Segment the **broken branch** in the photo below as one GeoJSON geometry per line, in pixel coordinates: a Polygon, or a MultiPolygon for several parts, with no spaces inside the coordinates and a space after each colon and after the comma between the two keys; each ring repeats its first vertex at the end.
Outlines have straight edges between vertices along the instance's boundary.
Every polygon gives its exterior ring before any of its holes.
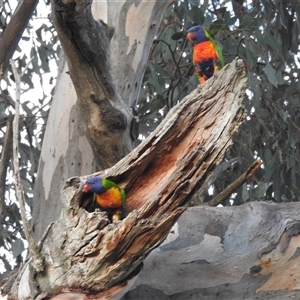
{"type": "Polygon", "coordinates": [[[206,204],[210,205],[208,206],[216,206],[220,204],[225,200],[239,187],[243,184],[251,177],[252,177],[256,170],[262,165],[262,160],[258,159],[253,163],[251,165],[247,171],[234,181],[224,190],[206,204]]]}

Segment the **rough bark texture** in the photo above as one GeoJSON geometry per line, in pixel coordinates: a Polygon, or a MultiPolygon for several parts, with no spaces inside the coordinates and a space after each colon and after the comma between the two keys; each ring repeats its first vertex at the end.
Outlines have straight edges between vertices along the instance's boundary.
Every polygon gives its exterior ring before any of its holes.
{"type": "Polygon", "coordinates": [[[145,261],[143,269],[137,279],[133,290],[127,293],[123,300],[139,299],[164,300],[172,299],[176,300],[189,299],[193,300],[228,299],[236,300],[247,299],[300,299],[300,285],[299,281],[300,273],[300,230],[299,203],[285,203],[281,204],[257,202],[253,202],[236,207],[213,208],[209,207],[196,207],[187,209],[175,224],[166,240],[159,248],[154,250],[145,261]]]}
{"type": "Polygon", "coordinates": [[[69,16],[64,7],[57,4],[56,17],[63,23],[59,23],[63,45],[69,53],[68,64],[72,64],[69,71],[66,64],[62,61],[55,93],[45,133],[34,194],[34,208],[32,222],[36,239],[41,238],[48,225],[59,217],[62,206],[56,192],[60,191],[65,181],[72,176],[88,174],[112,165],[130,151],[131,146],[130,121],[131,115],[129,107],[136,99],[136,94],[140,87],[152,40],[157,31],[161,19],[165,10],[171,1],[158,0],[149,2],[145,1],[112,1],[114,2],[96,1],[93,5],[93,11],[96,21],[100,18],[116,29],[109,46],[108,38],[104,37],[108,45],[98,39],[99,33],[95,32],[90,28],[104,28],[104,25],[96,24],[88,11],[91,5],[85,1],[80,1],[78,11],[74,12],[75,1],[68,1],[70,6],[74,5],[69,16]],[[121,114],[126,116],[126,129],[118,131],[104,130],[109,125],[101,116],[105,115],[115,116],[121,107],[114,102],[116,97],[116,103],[124,103],[124,112],[121,108],[121,114]],[[103,92],[107,88],[101,84],[105,74],[98,69],[104,67],[104,71],[108,72],[108,62],[104,62],[98,51],[98,47],[105,48],[101,53],[111,62],[111,74],[107,78],[116,82],[115,88],[113,82],[109,83],[114,94],[113,99],[104,99],[103,92]],[[88,130],[94,136],[93,142],[98,144],[94,151],[86,134],[88,130]],[[134,92],[130,93],[133,83],[126,88],[120,83],[131,82],[130,78],[134,78],[134,92]],[[75,77],[77,96],[69,74],[75,77]],[[136,10],[144,11],[139,15],[133,15],[136,10]],[[94,102],[96,95],[102,102],[94,102]],[[129,43],[137,37],[138,43],[129,43]],[[101,153],[94,153],[100,148],[101,153]],[[79,28],[80,24],[87,27],[79,28]],[[94,40],[89,43],[91,36],[94,40]],[[102,147],[106,149],[104,155],[102,147]],[[120,149],[116,156],[116,149],[120,149]],[[86,46],[93,48],[87,50],[86,46]],[[139,21],[141,26],[136,26],[139,21]],[[86,9],[82,6],[86,3],[86,9]],[[73,23],[72,18],[76,18],[73,23]]]}
{"type": "Polygon", "coordinates": [[[142,262],[148,254],[164,240],[173,224],[185,209],[189,196],[198,183],[207,180],[213,167],[221,160],[226,150],[230,145],[232,136],[237,129],[243,118],[242,102],[246,86],[246,80],[243,61],[237,60],[224,68],[213,78],[200,88],[194,91],[179,104],[171,110],[167,117],[153,133],[138,147],[113,167],[102,172],[93,174],[112,179],[125,189],[127,194],[126,211],[127,215],[123,221],[110,223],[105,213],[98,211],[89,212],[81,206],[87,201],[81,189],[86,177],[70,179],[66,184],[61,196],[63,207],[60,219],[53,224],[42,243],[41,251],[45,258],[46,265],[44,273],[35,274],[30,267],[30,261],[24,266],[19,278],[14,285],[12,299],[26,299],[30,296],[55,295],[62,297],[62,293],[68,292],[93,299],[110,298],[125,287],[133,276],[139,272],[142,262]]]}

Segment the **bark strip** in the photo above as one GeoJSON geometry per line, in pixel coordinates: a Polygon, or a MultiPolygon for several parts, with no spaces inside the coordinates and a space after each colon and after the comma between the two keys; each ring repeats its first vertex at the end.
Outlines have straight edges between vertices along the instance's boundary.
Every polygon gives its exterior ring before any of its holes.
{"type": "Polygon", "coordinates": [[[26,70],[30,61],[26,66],[21,74],[19,74],[15,64],[14,60],[10,60],[16,84],[15,91],[16,96],[15,103],[15,113],[13,123],[13,159],[14,171],[15,183],[16,195],[20,208],[20,212],[24,230],[24,233],[29,246],[29,251],[32,258],[34,271],[38,272],[42,272],[44,269],[44,260],[33,237],[32,232],[30,228],[29,221],[27,217],[25,206],[25,200],[23,188],[21,181],[20,171],[19,164],[19,126],[20,106],[21,84],[21,78],[26,70]]]}

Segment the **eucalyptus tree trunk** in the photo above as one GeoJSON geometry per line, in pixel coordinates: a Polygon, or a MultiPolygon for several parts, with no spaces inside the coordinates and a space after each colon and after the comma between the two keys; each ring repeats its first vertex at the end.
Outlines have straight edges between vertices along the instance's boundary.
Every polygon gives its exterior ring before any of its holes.
{"type": "Polygon", "coordinates": [[[93,22],[91,14],[83,16],[83,10],[90,10],[91,1],[56,1],[52,3],[53,10],[52,15],[65,53],[62,59],[56,88],[45,133],[34,194],[33,216],[32,223],[35,236],[39,240],[50,223],[59,217],[62,207],[61,201],[57,195],[61,190],[65,181],[72,176],[88,174],[111,166],[121,159],[133,149],[133,135],[130,130],[133,117],[130,108],[137,99],[150,48],[166,8],[171,4],[171,0],[157,1],[95,1],[92,8],[95,20],[103,19],[109,26],[101,22],[93,22]],[[72,5],[76,7],[81,12],[72,12],[72,5]]]}

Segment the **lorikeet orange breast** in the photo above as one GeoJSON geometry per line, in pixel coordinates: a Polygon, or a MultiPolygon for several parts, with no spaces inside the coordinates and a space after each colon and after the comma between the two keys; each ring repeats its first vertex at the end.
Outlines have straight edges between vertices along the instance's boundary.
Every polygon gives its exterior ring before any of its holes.
{"type": "Polygon", "coordinates": [[[187,38],[192,41],[193,45],[193,63],[195,67],[195,73],[200,83],[204,82],[208,79],[213,76],[214,72],[218,71],[224,66],[224,62],[220,46],[216,44],[205,30],[201,26],[197,25],[188,29],[187,38]]]}
{"type": "Polygon", "coordinates": [[[96,177],[91,177],[86,180],[83,190],[85,192],[89,192],[94,193],[94,199],[100,207],[108,212],[110,216],[114,219],[119,215],[121,219],[123,205],[126,199],[126,195],[124,190],[120,188],[113,182],[104,178],[96,177]]]}
{"type": "Polygon", "coordinates": [[[106,208],[118,208],[122,207],[122,197],[119,188],[113,187],[100,194],[96,194],[96,201],[101,207],[106,208]]]}

